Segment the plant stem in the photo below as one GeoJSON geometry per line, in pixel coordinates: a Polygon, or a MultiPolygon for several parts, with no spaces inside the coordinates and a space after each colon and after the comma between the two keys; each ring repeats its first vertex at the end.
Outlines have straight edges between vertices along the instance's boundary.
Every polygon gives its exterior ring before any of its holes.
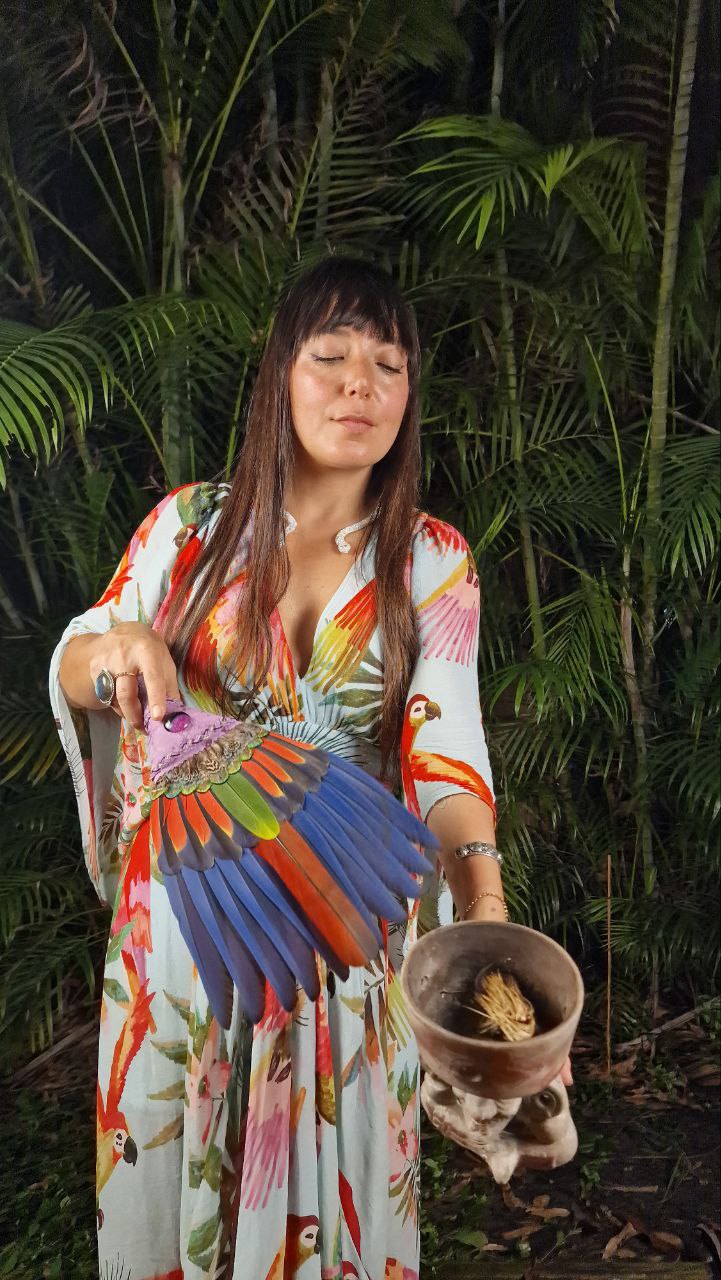
{"type": "Polygon", "coordinates": [[[611,1068],[611,1028],[612,992],[611,914],[612,862],[611,855],[607,853],[606,864],[606,990],[605,1067],[607,1076],[610,1076],[611,1068]]]}
{"type": "Polygon", "coordinates": [[[648,753],[646,735],[646,714],[637,673],[633,641],[633,625],[630,582],[631,547],[626,544],[623,555],[621,596],[620,605],[621,645],[624,675],[630,710],[636,762],[633,800],[636,813],[637,828],[640,835],[646,892],[653,892],[656,882],[656,869],[653,855],[651,826],[649,821],[647,788],[648,778],[648,753]]]}
{"type": "Polygon", "coordinates": [[[23,629],[23,621],[2,579],[0,577],[0,607],[6,615],[10,623],[14,630],[19,631],[23,629]]]}
{"type": "MultiPolygon", "coordinates": [[[[164,129],[161,149],[163,170],[164,208],[164,237],[161,291],[181,295],[184,291],[184,265],[186,245],[186,222],[181,139],[182,119],[172,106],[174,98],[168,89],[168,116],[164,129]]],[[[160,377],[162,400],[162,446],[167,480],[171,488],[175,488],[186,479],[189,451],[189,416],[184,411],[182,391],[182,374],[178,354],[178,338],[175,334],[170,342],[170,352],[161,356],[162,366],[160,377]]],[[[169,5],[163,9],[163,43],[169,63],[175,50],[175,6],[169,5]]]]}
{"type": "Polygon", "coordinates": [[[48,603],[44,587],[29,540],[18,494],[8,475],[6,488],[10,501],[18,544],[38,611],[41,615],[46,612],[48,603]]]}
{"type": "MultiPolygon", "coordinates": [[[[501,314],[500,348],[511,420],[512,440],[512,457],[518,468],[520,486],[519,499],[519,527],[522,561],[532,627],[532,652],[535,657],[544,658],[546,651],[545,636],[530,521],[526,513],[522,466],[523,452],[523,431],[518,392],[518,377],[515,353],[513,314],[508,285],[508,266],[505,250],[502,245],[495,250],[495,262],[499,283],[501,314]]],[[[498,0],[491,93],[491,114],[495,120],[500,120],[505,56],[505,30],[506,0],[498,0]]]]}
{"type": "Polygon", "coordinates": [[[643,562],[642,651],[642,670],[644,686],[648,688],[653,677],[658,583],[658,549],[662,502],[662,476],[667,427],[673,303],[681,224],[683,192],[686,166],[691,96],[693,84],[701,7],[701,0],[688,0],[669,160],[653,363],[643,562]]]}

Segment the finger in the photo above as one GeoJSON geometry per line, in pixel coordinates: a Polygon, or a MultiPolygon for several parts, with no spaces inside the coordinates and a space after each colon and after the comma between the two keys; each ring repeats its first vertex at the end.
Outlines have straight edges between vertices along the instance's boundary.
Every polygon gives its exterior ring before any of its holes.
{"type": "Polygon", "coordinates": [[[113,707],[121,717],[125,719],[137,729],[142,729],[143,725],[142,709],[138,695],[138,689],[137,676],[126,674],[117,676],[115,696],[113,707]]]}
{"type": "Polygon", "coordinates": [[[147,704],[151,717],[157,720],[162,719],[166,712],[167,696],[166,690],[167,686],[166,675],[163,664],[158,661],[149,661],[144,663],[142,673],[144,680],[147,697],[147,704]]]}
{"type": "Polygon", "coordinates": [[[166,698],[181,702],[183,701],[182,695],[179,688],[178,681],[177,670],[172,660],[168,667],[166,678],[166,698]]]}

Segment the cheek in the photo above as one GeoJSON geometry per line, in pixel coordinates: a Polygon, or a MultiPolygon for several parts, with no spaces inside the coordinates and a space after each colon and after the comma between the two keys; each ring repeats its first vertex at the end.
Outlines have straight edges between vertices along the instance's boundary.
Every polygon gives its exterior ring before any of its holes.
{"type": "Polygon", "coordinates": [[[296,424],[304,415],[325,403],[329,395],[328,379],[324,372],[302,368],[296,366],[291,373],[289,383],[289,392],[291,407],[296,424]]]}
{"type": "Polygon", "coordinates": [[[389,427],[394,426],[398,428],[403,418],[408,400],[409,389],[407,380],[405,377],[400,385],[394,383],[385,389],[385,393],[382,399],[384,414],[389,427]]]}

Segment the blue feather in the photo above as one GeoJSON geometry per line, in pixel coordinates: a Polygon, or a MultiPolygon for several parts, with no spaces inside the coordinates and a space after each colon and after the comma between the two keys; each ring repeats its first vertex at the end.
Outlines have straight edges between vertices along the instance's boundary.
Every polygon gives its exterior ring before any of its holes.
{"type": "Polygon", "coordinates": [[[249,850],[244,856],[244,869],[247,875],[263,889],[283,914],[287,916],[302,935],[306,937],[313,949],[323,956],[330,968],[344,980],[349,976],[349,967],[340,960],[329,944],[318,932],[298,901],[290,893],[274,869],[249,850]]]}
{"type": "Polygon", "coordinates": [[[316,816],[317,794],[306,798],[304,810],[294,816],[293,824],[318,853],[332,874],[337,878],[335,868],[340,865],[337,858],[343,857],[342,869],[345,877],[347,896],[360,911],[362,908],[383,919],[401,923],[407,918],[407,907],[405,902],[400,902],[372,872],[367,865],[362,867],[347,850],[347,841],[331,843],[326,837],[326,831],[316,816]]]}
{"type": "Polygon", "coordinates": [[[348,823],[324,798],[320,791],[315,797],[315,802],[318,807],[318,820],[329,835],[346,849],[348,856],[352,858],[367,875],[371,869],[391,892],[416,898],[419,894],[419,884],[401,865],[393,865],[384,849],[376,847],[373,842],[365,839],[360,843],[358,827],[348,823]]]}
{"type": "Polygon", "coordinates": [[[282,914],[256,885],[249,884],[244,873],[247,858],[245,854],[242,861],[234,866],[216,867],[206,873],[206,877],[219,904],[231,922],[241,921],[239,931],[242,935],[243,915],[250,912],[275,947],[296,981],[300,982],[311,998],[317,995],[318,979],[314,947],[287,918],[282,914]]]}
{"type": "Polygon", "coordinates": [[[233,981],[238,989],[241,1003],[255,1022],[262,1016],[265,994],[263,981],[261,990],[257,990],[256,972],[264,979],[266,970],[283,1005],[293,1007],[296,996],[296,984],[289,971],[250,918],[246,918],[243,938],[226,922],[217,905],[209,899],[204,873],[182,871],[180,877],[212,942],[219,952],[233,981]]]}
{"type": "Polygon", "coordinates": [[[329,770],[319,794],[333,804],[338,812],[346,819],[354,830],[361,832],[367,841],[372,840],[385,849],[386,854],[392,854],[407,870],[420,875],[427,875],[433,870],[427,861],[407,839],[386,818],[358,800],[343,784],[332,778],[329,770]]]}
{"type": "Polygon", "coordinates": [[[232,1010],[232,989],[227,972],[216,950],[209,945],[210,940],[178,875],[164,878],[164,884],[182,936],[197,967],[201,981],[215,1015],[222,1026],[229,1028],[232,1010]]]}
{"type": "Polygon", "coordinates": [[[337,755],[330,757],[330,766],[326,776],[342,773],[353,785],[353,790],[364,792],[363,799],[380,807],[388,814],[389,820],[413,842],[434,851],[439,848],[438,840],[425,824],[413,814],[381,783],[364,770],[337,755]]]}

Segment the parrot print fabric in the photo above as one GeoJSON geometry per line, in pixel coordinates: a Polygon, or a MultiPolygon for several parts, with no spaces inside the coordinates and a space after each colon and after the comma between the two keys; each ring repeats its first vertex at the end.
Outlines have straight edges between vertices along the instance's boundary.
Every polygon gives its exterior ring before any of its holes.
{"type": "MultiPolygon", "coordinates": [[[[100,601],[68,625],[52,658],[50,697],[75,786],[87,869],[101,899],[113,907],[102,996],[97,1101],[97,1217],[100,1280],[418,1280],[419,1064],[397,977],[404,953],[422,927],[451,919],[449,895],[439,880],[421,903],[410,903],[407,924],[382,926],[383,946],[370,962],[341,981],[317,958],[321,995],[312,1003],[300,988],[293,1012],[283,1009],[268,986],[261,1020],[253,1027],[235,1003],[228,1030],[217,1024],[171,909],[153,841],[132,841],[151,782],[144,737],[108,710],[87,711],[69,707],[58,681],[63,648],[74,635],[104,632],[123,620],[161,626],[183,565],[192,565],[213,527],[228,489],[196,483],[166,496],[140,525],[100,601]]],[[[476,665],[479,618],[478,580],[468,547],[455,528],[420,514],[408,556],[408,586],[418,615],[421,650],[407,700],[400,761],[405,804],[423,820],[439,798],[467,790],[493,806],[492,784],[479,707],[476,665]]],[[[274,652],[248,717],[289,737],[324,747],[378,775],[383,659],[376,616],[373,543],[353,564],[319,619],[309,669],[298,674],[277,611],[270,620],[274,652]]],[[[215,712],[209,677],[214,670],[231,677],[230,692],[240,711],[254,673],[232,669],[232,639],[251,531],[238,547],[225,587],[190,648],[178,680],[185,703],[215,712]]]]}

